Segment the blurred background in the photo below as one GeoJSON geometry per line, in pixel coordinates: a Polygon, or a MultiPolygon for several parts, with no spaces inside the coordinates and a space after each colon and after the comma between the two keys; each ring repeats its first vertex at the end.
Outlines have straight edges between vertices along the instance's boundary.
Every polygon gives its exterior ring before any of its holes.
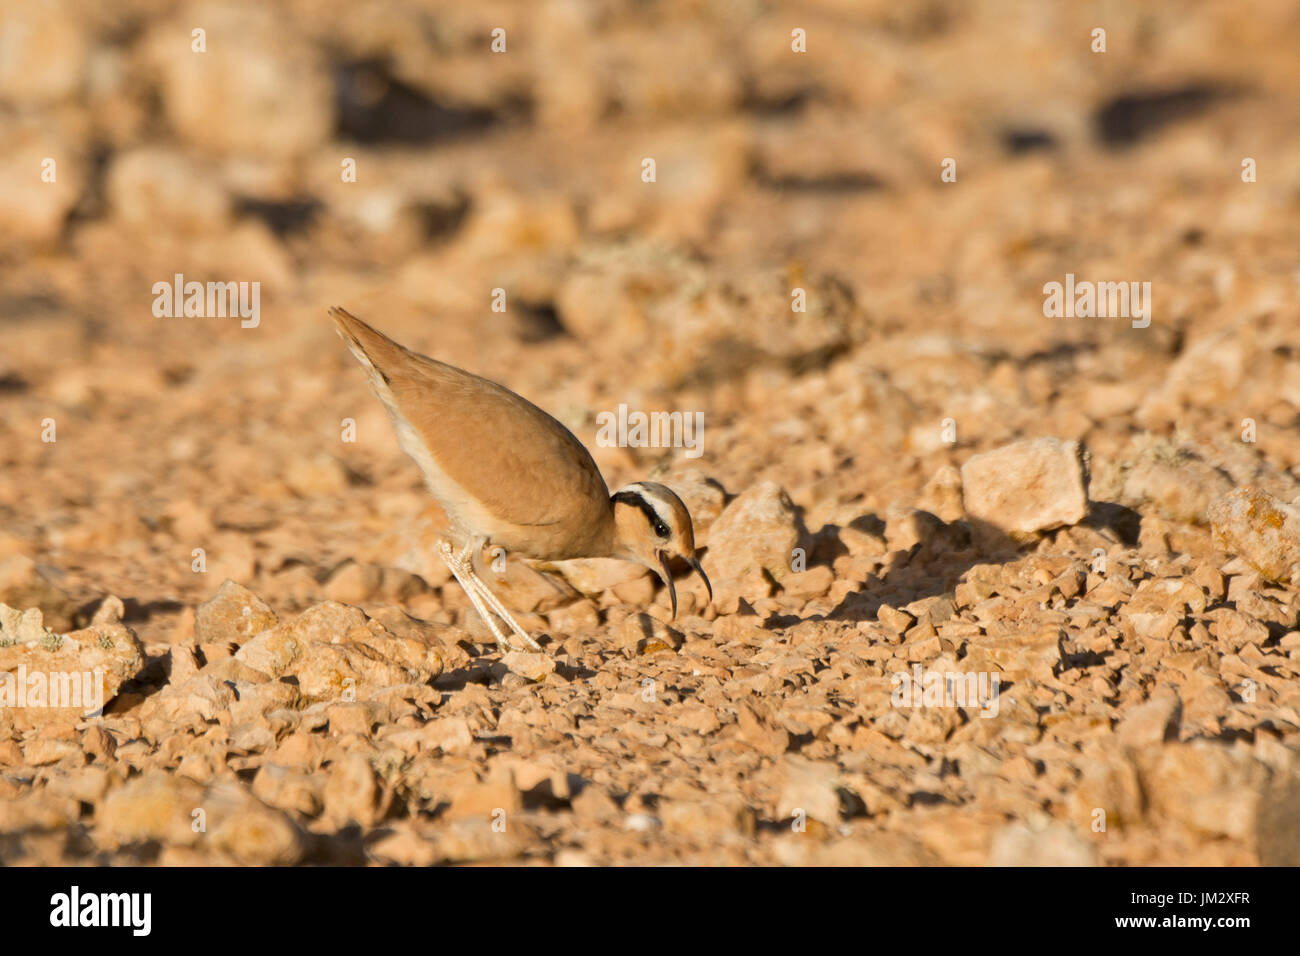
{"type": "MultiPolygon", "coordinates": [[[[1290,2],[1051,3],[837,0],[814,2],[406,2],[156,3],[5,0],[0,6],[0,525],[11,549],[35,550],[71,574],[84,567],[100,588],[185,595],[196,583],[187,568],[150,559],[203,531],[221,505],[264,508],[302,532],[345,499],[389,477],[416,484],[323,311],[341,304],[416,348],[504,382],[557,414],[591,446],[597,412],[618,407],[705,411],[704,469],[730,488],[773,477],[820,522],[911,501],[937,467],[1023,432],[1086,439],[1104,467],[1138,431],[1236,439],[1243,416],[1260,420],[1259,450],[1285,469],[1300,464],[1296,253],[1300,206],[1300,11],[1290,2]],[[1065,276],[1153,283],[1154,321],[1144,330],[1121,320],[1044,319],[1042,285],[1065,276]],[[155,318],[153,285],[178,273],[192,280],[260,282],[261,320],[254,330],[222,318],[155,318]],[[338,442],[341,418],[362,422],[357,445],[338,442]],[[58,443],[36,441],[44,418],[57,419],[58,443]],[[807,290],[807,313],[790,311],[794,287],[807,290]],[[1257,160],[1257,183],[1242,183],[1244,157],[1257,160]],[[955,420],[957,444],[940,440],[942,419],[955,420]],[[642,159],[656,160],[656,182],[642,182],[642,159]],[[805,31],[807,53],[792,52],[794,29],[805,31]],[[493,30],[504,30],[505,53],[492,53],[493,30]],[[951,157],[957,182],[940,181],[951,157]],[[490,310],[499,287],[508,310],[490,310]]],[[[680,451],[596,449],[611,484],[682,459],[680,451]]],[[[241,580],[270,567],[232,539],[241,580]]],[[[344,532],[319,548],[355,547],[344,532]]]]}
{"type": "Polygon", "coordinates": [[[1081,440],[1092,450],[1093,500],[1176,511],[1177,471],[1134,485],[1136,461],[1200,462],[1239,481],[1263,475],[1289,501],[1300,478],[1300,7],[1287,0],[1074,3],[1036,0],[592,0],[153,3],[139,0],[0,0],[0,556],[28,555],[80,603],[117,593],[145,642],[181,639],[186,613],[229,576],[285,611],[322,599],[332,570],[347,558],[405,567],[434,581],[428,496],[325,314],[339,304],[411,347],[504,383],[554,413],[591,447],[611,487],[652,473],[697,488],[712,479],[734,494],[769,478],[786,488],[812,530],[917,506],[947,517],[943,468],[1023,435],[1081,440]],[[703,457],[687,462],[679,449],[596,448],[596,415],[619,407],[704,413],[703,457]],[[1152,322],[1043,317],[1043,284],[1078,279],[1152,283],[1152,322]],[[180,273],[189,281],[260,282],[260,320],[155,316],[153,286],[180,273]],[[190,553],[207,550],[208,575],[192,574],[190,553]],[[1258,422],[1257,443],[1242,446],[1244,418],[1258,422]],[[355,444],[340,440],[344,419],[357,422],[355,444]],[[805,290],[807,312],[791,311],[793,289],[805,290]]]}

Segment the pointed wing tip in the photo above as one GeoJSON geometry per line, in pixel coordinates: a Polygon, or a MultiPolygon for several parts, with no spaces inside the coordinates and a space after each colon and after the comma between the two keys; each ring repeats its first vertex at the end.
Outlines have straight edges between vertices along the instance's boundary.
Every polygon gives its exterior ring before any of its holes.
{"type": "Polygon", "coordinates": [[[342,307],[336,306],[330,306],[327,313],[333,320],[336,330],[345,341],[361,346],[363,337],[368,333],[379,335],[364,322],[342,307]]]}

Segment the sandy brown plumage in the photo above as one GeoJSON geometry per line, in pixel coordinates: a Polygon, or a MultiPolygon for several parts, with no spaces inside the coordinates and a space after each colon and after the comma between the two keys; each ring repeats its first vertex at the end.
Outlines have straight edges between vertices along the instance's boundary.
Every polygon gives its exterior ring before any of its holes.
{"type": "Polygon", "coordinates": [[[433,490],[462,534],[483,536],[510,551],[545,560],[610,555],[614,536],[608,489],[590,453],[558,420],[522,397],[492,381],[407,349],[344,310],[335,308],[330,314],[354,351],[360,350],[382,381],[371,381],[392,416],[407,423],[455,488],[426,473],[433,490]],[[475,502],[492,517],[490,526],[474,527],[475,502]]]}
{"type": "Polygon", "coordinates": [[[473,553],[489,542],[511,553],[545,561],[612,556],[641,563],[661,576],[670,592],[674,616],[678,604],[668,561],[682,557],[709,583],[696,556],[690,512],[670,488],[651,481],[626,486],[612,497],[590,453],[564,425],[534,404],[497,383],[407,349],[341,308],[329,310],[337,329],[367,373],[373,389],[388,411],[402,448],[420,467],[430,491],[443,507],[463,549],[457,557],[445,541],[440,547],[445,561],[499,641],[509,643],[491,619],[495,612],[530,649],[539,648],[476,573],[473,553]]]}

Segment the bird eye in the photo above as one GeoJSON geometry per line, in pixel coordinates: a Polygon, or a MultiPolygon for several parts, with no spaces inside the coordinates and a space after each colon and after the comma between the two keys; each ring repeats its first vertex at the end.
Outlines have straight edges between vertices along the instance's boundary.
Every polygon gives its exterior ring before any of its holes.
{"type": "Polygon", "coordinates": [[[656,534],[661,537],[667,537],[669,532],[667,527],[660,521],[656,521],[654,524],[653,529],[656,534]]]}

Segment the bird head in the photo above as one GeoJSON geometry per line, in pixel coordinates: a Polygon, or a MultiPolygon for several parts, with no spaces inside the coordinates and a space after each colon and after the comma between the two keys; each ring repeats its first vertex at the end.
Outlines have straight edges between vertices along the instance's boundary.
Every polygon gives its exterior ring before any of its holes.
{"type": "Polygon", "coordinates": [[[670,559],[680,557],[701,576],[712,601],[711,585],[696,555],[692,522],[689,512],[679,497],[665,485],[648,481],[626,485],[612,496],[615,530],[614,556],[642,564],[658,574],[669,590],[674,619],[677,611],[677,599],[670,567],[670,559]]]}

